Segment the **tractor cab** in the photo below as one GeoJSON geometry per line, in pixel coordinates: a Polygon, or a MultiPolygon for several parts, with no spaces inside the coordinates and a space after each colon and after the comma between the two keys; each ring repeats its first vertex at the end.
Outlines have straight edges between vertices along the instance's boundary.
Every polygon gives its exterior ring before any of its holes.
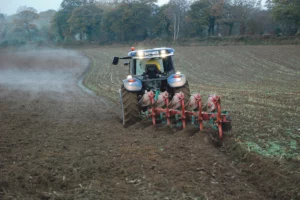
{"type": "Polygon", "coordinates": [[[142,76],[145,78],[149,78],[151,79],[156,78],[160,78],[164,76],[166,77],[171,74],[175,71],[172,58],[174,55],[174,49],[168,48],[157,48],[153,49],[135,51],[128,52],[128,56],[131,57],[130,68],[130,74],[134,76],[142,76]]]}
{"type": "Polygon", "coordinates": [[[123,84],[125,88],[129,91],[136,92],[141,91],[139,92],[143,93],[150,90],[155,91],[168,91],[173,90],[170,88],[178,88],[184,86],[186,82],[186,78],[185,75],[178,72],[175,73],[175,70],[173,62],[173,58],[175,51],[174,49],[165,47],[141,50],[136,50],[132,47],[131,51],[129,52],[127,57],[114,57],[113,61],[113,65],[117,65],[120,59],[126,59],[130,61],[123,64],[129,67],[129,73],[126,79],[123,80],[123,84]]]}
{"type": "Polygon", "coordinates": [[[158,48],[142,50],[135,50],[133,46],[131,51],[129,52],[127,57],[114,57],[113,61],[113,65],[117,65],[119,63],[119,59],[127,59],[131,61],[124,63],[125,66],[129,66],[129,74],[132,76],[142,76],[150,78],[155,78],[159,77],[159,75],[167,76],[173,73],[174,75],[175,71],[173,63],[173,58],[175,51],[174,49],[170,48],[158,48]]]}

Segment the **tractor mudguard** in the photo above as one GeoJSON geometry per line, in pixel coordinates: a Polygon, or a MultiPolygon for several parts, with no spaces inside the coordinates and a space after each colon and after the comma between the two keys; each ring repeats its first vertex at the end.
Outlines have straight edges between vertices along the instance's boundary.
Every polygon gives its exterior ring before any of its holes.
{"type": "Polygon", "coordinates": [[[126,90],[134,92],[140,91],[142,88],[142,83],[139,79],[133,78],[129,79],[127,79],[123,80],[123,83],[126,90]]]}
{"type": "Polygon", "coordinates": [[[167,80],[170,87],[174,88],[181,87],[184,85],[185,85],[186,81],[186,76],[183,74],[174,74],[170,76],[169,76],[167,80]]]}

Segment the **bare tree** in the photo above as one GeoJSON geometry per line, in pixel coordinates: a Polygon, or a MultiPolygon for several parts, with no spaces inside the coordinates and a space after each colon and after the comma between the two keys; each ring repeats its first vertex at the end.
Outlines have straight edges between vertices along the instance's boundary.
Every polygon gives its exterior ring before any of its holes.
{"type": "Polygon", "coordinates": [[[19,32],[23,32],[25,35],[26,39],[31,40],[31,37],[33,33],[37,31],[37,26],[31,22],[39,18],[39,16],[34,8],[30,7],[22,6],[17,11],[17,12],[16,16],[14,20],[14,24],[15,26],[14,31],[19,32]]]}
{"type": "Polygon", "coordinates": [[[181,26],[183,22],[185,16],[188,10],[190,5],[190,1],[186,0],[170,0],[168,9],[167,10],[167,14],[168,18],[172,21],[173,25],[173,39],[174,41],[178,39],[180,31],[181,26]]]}

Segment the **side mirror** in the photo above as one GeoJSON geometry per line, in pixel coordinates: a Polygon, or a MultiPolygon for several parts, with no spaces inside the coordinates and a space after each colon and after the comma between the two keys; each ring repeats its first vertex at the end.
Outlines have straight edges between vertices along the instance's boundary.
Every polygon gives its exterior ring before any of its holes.
{"type": "Polygon", "coordinates": [[[129,64],[127,61],[125,64],[124,62],[124,66],[128,66],[129,64]]]}
{"type": "Polygon", "coordinates": [[[119,57],[114,57],[113,60],[112,64],[114,65],[118,65],[119,61],[119,57]]]}

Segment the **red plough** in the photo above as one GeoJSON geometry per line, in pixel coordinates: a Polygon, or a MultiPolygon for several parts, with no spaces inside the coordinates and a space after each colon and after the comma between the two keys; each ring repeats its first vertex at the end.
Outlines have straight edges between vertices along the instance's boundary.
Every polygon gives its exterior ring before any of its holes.
{"type": "Polygon", "coordinates": [[[191,124],[198,126],[201,132],[203,129],[203,122],[208,120],[214,128],[218,130],[218,139],[222,140],[223,136],[223,132],[231,129],[230,119],[226,111],[221,112],[220,97],[216,95],[209,95],[207,105],[205,106],[207,111],[204,113],[202,106],[202,99],[200,94],[194,94],[190,97],[189,101],[185,104],[184,99],[184,94],[181,92],[174,95],[172,100],[169,103],[169,94],[166,92],[154,94],[151,90],[150,92],[145,92],[143,97],[139,103],[142,106],[148,106],[148,117],[152,118],[152,122],[154,126],[157,124],[157,117],[161,120],[166,120],[167,125],[171,125],[172,119],[176,118],[176,122],[180,122],[180,126],[185,129],[188,123],[186,122],[191,120],[191,124]]]}

